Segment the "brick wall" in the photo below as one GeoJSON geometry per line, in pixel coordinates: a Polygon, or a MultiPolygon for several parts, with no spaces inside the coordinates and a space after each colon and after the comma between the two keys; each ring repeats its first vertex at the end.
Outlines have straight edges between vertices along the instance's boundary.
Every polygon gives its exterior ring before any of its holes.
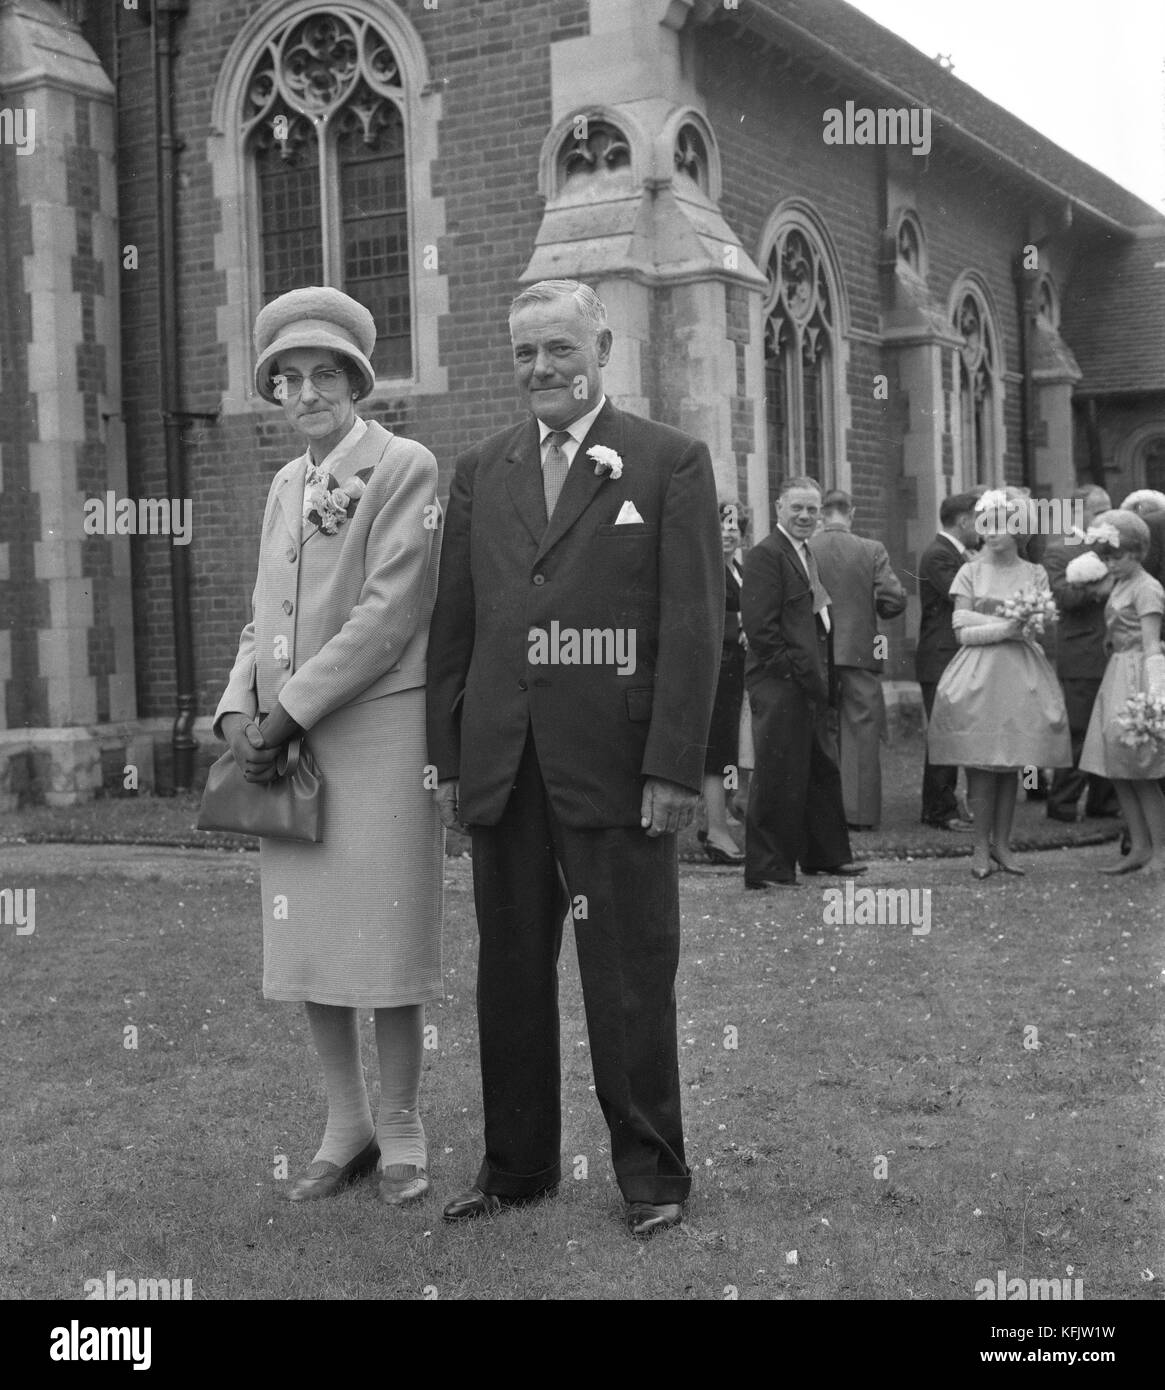
{"type": "MultiPolygon", "coordinates": [[[[454,458],[465,447],[519,417],[505,330],[506,311],[531,252],[543,209],[537,190],[537,160],[550,119],[549,44],[587,31],[587,0],[527,0],[520,6],[470,0],[426,10],[420,0],[401,5],[421,36],[442,100],[438,161],[431,172],[433,195],[444,198],[447,234],[438,248],[442,270],[448,274],[450,311],[439,325],[441,363],[449,370],[448,396],[411,396],[371,414],[387,426],[424,442],[438,458],[445,494],[454,458]]],[[[300,451],[294,436],[275,415],[192,422],[185,431],[194,534],[191,555],[199,712],[208,714],[216,704],[248,613],[263,503],[274,471],[300,451]]],[[[217,342],[216,314],[226,290],[215,268],[213,239],[222,225],[205,152],[213,85],[238,28],[258,6],[249,3],[194,6],[179,30],[176,125],[185,144],[180,156],[179,250],[183,408],[211,413],[225,385],[225,356],[217,342]]],[[[165,495],[164,453],[158,416],[153,158],[148,30],[132,15],[119,19],[122,239],[142,245],[141,270],[126,274],[122,315],[131,488],[136,495],[165,495]]],[[[139,713],[144,716],[170,713],[174,698],[168,540],[135,541],[134,571],[139,713]]]]}

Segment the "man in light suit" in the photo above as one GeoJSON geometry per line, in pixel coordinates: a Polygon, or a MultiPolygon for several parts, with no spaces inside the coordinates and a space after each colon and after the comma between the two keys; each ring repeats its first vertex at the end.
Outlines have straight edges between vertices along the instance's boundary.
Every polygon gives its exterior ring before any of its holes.
{"type": "MultiPolygon", "coordinates": [[[[920,625],[916,649],[916,678],[919,683],[926,717],[929,722],[939,679],[959,648],[952,626],[953,602],[948,591],[961,566],[970,558],[978,541],[974,509],[977,497],[974,491],[945,497],[940,505],[940,529],[935,539],[919,556],[920,625]]],[[[956,793],[958,767],[932,765],[924,752],[921,822],[944,830],[969,831],[972,825],[959,817],[956,793]]]]}
{"type": "Polygon", "coordinates": [[[777,528],[746,554],[741,597],[742,618],[748,642],[745,677],[753,720],[755,764],[746,820],[745,888],[761,890],[798,886],[796,871],[799,863],[806,874],[857,875],[866,869],[852,862],[834,741],[829,724],[829,709],[836,701],[831,650],[829,600],[807,540],[814,534],[821,509],[821,487],[811,478],[791,478],[783,482],[777,505],[777,528]]]}
{"type": "Polygon", "coordinates": [[[833,655],[838,691],[840,769],[848,828],[865,831],[879,826],[881,813],[880,740],[885,727],[885,708],[880,675],[884,662],[877,644],[879,618],[896,618],[906,608],[907,594],[891,567],[888,554],[883,543],[851,534],[854,510],[850,495],[841,490],[827,492],[822,505],[823,527],[809,542],[831,604],[833,655]]]}
{"type": "Polygon", "coordinates": [[[674,979],[680,951],[676,833],[691,822],[698,799],[720,653],[725,604],[721,536],[711,456],[700,440],[616,409],[603,393],[602,376],[613,342],[603,306],[591,289],[572,281],[548,281],[518,294],[509,316],[516,377],[534,418],[494,435],[456,460],[447,513],[438,595],[429,644],[429,755],[437,770],[442,818],[471,829],[480,945],[477,989],[486,1152],[474,1186],[445,1207],[447,1221],[482,1216],[553,1191],[560,1179],[560,1081],[557,966],[564,915],[572,909],[597,1095],[611,1133],[612,1159],[631,1234],[639,1238],[679,1221],[691,1181],[684,1154],[675,1029],[674,979]]]}

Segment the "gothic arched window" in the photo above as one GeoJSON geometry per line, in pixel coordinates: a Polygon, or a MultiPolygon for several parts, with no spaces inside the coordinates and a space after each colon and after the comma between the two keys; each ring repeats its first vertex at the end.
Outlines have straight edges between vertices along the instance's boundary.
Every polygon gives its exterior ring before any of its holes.
{"type": "Polygon", "coordinates": [[[961,451],[964,485],[992,484],[998,481],[998,442],[996,438],[996,414],[1000,369],[995,334],[984,298],[973,286],[967,285],[956,298],[953,320],[955,330],[962,341],[958,351],[959,409],[961,451]]]}
{"type": "Polygon", "coordinates": [[[836,332],[831,283],[822,252],[807,230],[794,224],[778,233],[766,264],[767,288],[764,304],[765,328],[765,395],[771,496],[775,496],[782,478],[805,472],[825,482],[834,478],[837,429],[835,414],[836,332]]]}
{"type": "Polygon", "coordinates": [[[342,289],[370,310],[379,331],[372,362],[378,377],[406,377],[412,374],[412,305],[405,142],[405,100],[400,66],[387,38],[369,18],[342,6],[289,21],[270,35],[250,72],[244,104],[244,142],[253,174],[258,223],[258,281],[264,302],[304,284],[329,284],[342,289]]]}

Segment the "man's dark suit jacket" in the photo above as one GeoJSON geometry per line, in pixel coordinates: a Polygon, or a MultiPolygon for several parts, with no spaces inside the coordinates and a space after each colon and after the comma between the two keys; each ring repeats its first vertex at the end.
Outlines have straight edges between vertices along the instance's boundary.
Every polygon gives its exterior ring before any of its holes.
{"type": "Polygon", "coordinates": [[[581,829],[639,825],[644,777],[655,776],[699,791],[719,663],[724,616],[724,560],[713,470],[706,445],[678,430],[617,410],[608,400],[575,454],[549,527],[546,523],[538,423],[533,418],[495,435],[457,459],[446,513],[438,594],[430,633],[427,692],[429,757],[440,779],[460,778],[460,813],[465,824],[488,826],[500,821],[530,730],[553,811],[563,824],[581,829]],[[551,633],[553,622],[562,630],[635,630],[635,672],[622,676],[612,664],[530,664],[532,628],[551,633]],[[624,465],[619,479],[597,474],[587,451],[598,444],[617,451],[624,465]],[[616,516],[629,500],[643,520],[616,526],[616,516]]]}
{"type": "Polygon", "coordinates": [[[1150,535],[1150,545],[1148,553],[1143,563],[1143,568],[1165,586],[1165,511],[1150,514],[1143,518],[1149,527],[1150,535]]]}
{"type": "Polygon", "coordinates": [[[1048,543],[1042,560],[1060,616],[1052,632],[1055,648],[1056,673],[1063,679],[1102,679],[1107,662],[1105,643],[1105,607],[1107,596],[1098,598],[1084,587],[1068,583],[1064,574],[1071,559],[1094,549],[1084,544],[1069,545],[1060,537],[1048,543]]]}
{"type": "Polygon", "coordinates": [[[941,534],[923,551],[919,561],[919,592],[921,612],[915,662],[917,680],[923,684],[936,684],[959,647],[952,626],[953,603],[949,596],[950,585],[965,561],[950,540],[941,534]]]}
{"type": "Polygon", "coordinates": [[[800,559],[791,541],[776,527],[765,539],[753,547],[745,556],[742,596],[742,619],[749,640],[745,677],[749,689],[759,681],[775,677],[794,681],[815,704],[828,704],[833,696],[832,663],[829,638],[820,619],[814,614],[812,589],[800,559]]]}

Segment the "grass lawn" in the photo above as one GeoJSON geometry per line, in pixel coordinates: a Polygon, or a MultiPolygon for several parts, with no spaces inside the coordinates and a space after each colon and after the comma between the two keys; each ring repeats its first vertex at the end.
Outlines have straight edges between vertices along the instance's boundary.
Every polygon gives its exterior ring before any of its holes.
{"type": "MultiPolygon", "coordinates": [[[[678,982],[681,1064],[694,1190],[685,1225],[638,1246],[623,1233],[602,1120],[594,1097],[572,945],[562,957],[564,1184],[557,1200],[460,1228],[442,1225],[442,1201],[471,1181],[479,1162],[480,1110],[474,1009],[475,935],[468,864],[448,861],[445,940],[447,1000],[429,1011],[439,1046],[427,1055],[423,1096],[434,1188],[423,1205],[396,1213],[380,1206],[368,1181],[330,1201],[291,1207],[274,1172],[282,1154],[296,1173],[311,1157],[323,1127],[323,1095],[301,1007],[261,999],[257,857],[231,852],[9,843],[0,850],[0,886],[36,888],[35,932],[1,934],[0,1040],[6,1061],[0,1120],[0,1297],[77,1298],[90,1277],[190,1278],[195,1299],[415,1298],[468,1299],[971,1299],[980,1278],[1083,1278],[1086,1298],[1160,1299],[1164,1285],[1161,1000],[1162,884],[1098,877],[1112,845],[1025,856],[1029,877],[972,882],[965,858],[875,862],[866,883],[932,892],[930,928],[826,924],[821,881],[775,898],[742,892],[739,874],[687,868],[682,877],[684,945],[678,982]]],[[[368,1018],[366,1061],[375,1059],[368,1018]]]]}

